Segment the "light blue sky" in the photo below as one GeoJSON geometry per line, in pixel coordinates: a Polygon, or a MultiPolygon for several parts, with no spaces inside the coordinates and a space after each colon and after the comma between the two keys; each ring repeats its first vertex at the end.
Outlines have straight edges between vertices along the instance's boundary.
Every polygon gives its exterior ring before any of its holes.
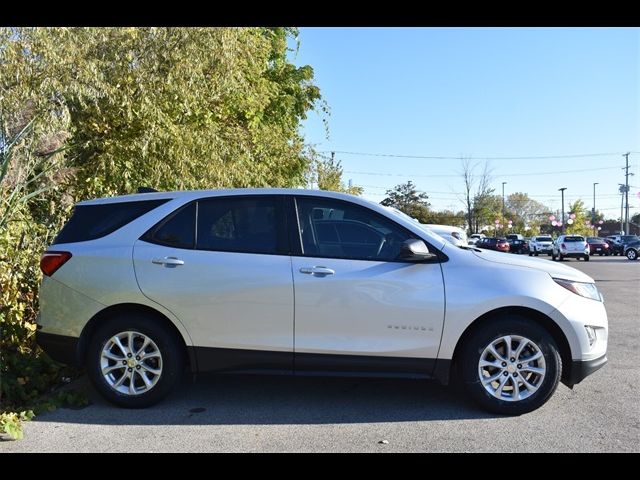
{"type": "MultiPolygon", "coordinates": [[[[631,171],[631,215],[640,209],[640,28],[300,28],[300,48],[294,62],[313,66],[317,83],[331,109],[328,141],[319,115],[312,113],[304,126],[305,138],[320,151],[341,151],[424,156],[507,157],[608,153],[612,155],[580,158],[525,160],[492,160],[495,192],[501,194],[503,180],[506,194],[521,190],[554,209],[560,209],[560,187],[566,187],[565,205],[580,197],[591,209],[593,182],[600,182],[596,189],[596,206],[611,218],[619,218],[620,198],[618,184],[624,182],[622,153],[630,151],[631,171]],[[536,175],[527,174],[568,170],[577,172],[536,175]]],[[[345,178],[365,187],[365,197],[380,201],[386,189],[410,179],[429,194],[433,208],[463,208],[458,198],[462,188],[459,160],[393,158],[335,153],[342,162],[345,178]],[[381,173],[387,175],[367,175],[353,172],[381,173]]]]}

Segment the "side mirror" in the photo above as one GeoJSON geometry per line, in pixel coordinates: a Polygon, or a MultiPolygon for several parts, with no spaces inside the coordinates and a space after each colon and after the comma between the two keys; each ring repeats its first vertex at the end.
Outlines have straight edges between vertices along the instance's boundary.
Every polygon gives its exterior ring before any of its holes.
{"type": "Polygon", "coordinates": [[[438,256],[430,252],[423,241],[418,239],[408,239],[402,243],[399,256],[400,259],[415,262],[424,262],[435,258],[438,256]]]}

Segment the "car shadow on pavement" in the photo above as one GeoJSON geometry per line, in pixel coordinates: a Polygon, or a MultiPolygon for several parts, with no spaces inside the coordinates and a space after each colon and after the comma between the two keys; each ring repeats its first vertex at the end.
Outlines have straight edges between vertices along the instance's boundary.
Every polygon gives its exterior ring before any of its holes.
{"type": "Polygon", "coordinates": [[[475,405],[457,388],[443,386],[434,381],[404,379],[304,377],[244,375],[207,375],[200,375],[194,380],[186,378],[178,389],[162,402],[149,408],[135,410],[119,408],[105,401],[83,378],[76,382],[79,389],[86,389],[92,404],[81,410],[62,409],[39,416],[36,421],[72,423],[117,425],[121,424],[138,425],[231,425],[324,424],[423,421],[494,418],[501,416],[485,412],[475,405]]]}

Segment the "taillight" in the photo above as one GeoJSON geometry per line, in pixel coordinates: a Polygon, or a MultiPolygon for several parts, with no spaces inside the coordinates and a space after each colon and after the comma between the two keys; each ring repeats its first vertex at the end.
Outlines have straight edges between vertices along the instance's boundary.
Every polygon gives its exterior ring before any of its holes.
{"type": "Polygon", "coordinates": [[[64,252],[46,251],[42,256],[40,263],[40,267],[42,271],[46,276],[50,276],[54,273],[73,256],[70,252],[64,252]]]}

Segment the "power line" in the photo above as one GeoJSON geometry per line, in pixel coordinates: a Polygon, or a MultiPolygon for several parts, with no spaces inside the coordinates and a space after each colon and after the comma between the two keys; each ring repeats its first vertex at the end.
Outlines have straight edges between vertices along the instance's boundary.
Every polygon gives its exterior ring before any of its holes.
{"type": "MultiPolygon", "coordinates": [[[[357,174],[361,175],[382,176],[409,177],[432,178],[459,178],[461,174],[401,174],[395,173],[373,172],[357,171],[345,170],[344,173],[357,174]]],[[[596,171],[609,170],[616,170],[621,167],[599,167],[599,168],[556,171],[546,172],[524,173],[512,173],[491,175],[495,178],[522,176],[529,176],[552,175],[567,173],[575,173],[596,171]]]]}
{"type": "MultiPolygon", "coordinates": [[[[445,191],[437,191],[423,188],[424,189],[419,189],[430,195],[433,193],[437,194],[458,196],[464,194],[463,192],[445,191]]],[[[393,187],[362,184],[357,185],[366,189],[389,190],[393,190],[393,187]]],[[[560,197],[560,194],[530,194],[526,193],[527,196],[531,198],[551,198],[560,197]]],[[[619,193],[614,194],[602,194],[598,196],[601,198],[619,198],[619,193]]],[[[586,193],[574,193],[572,192],[571,196],[576,196],[581,197],[591,195],[586,193]]]]}
{"type": "MultiPolygon", "coordinates": [[[[319,151],[319,153],[336,153],[348,155],[353,155],[379,157],[407,158],[416,159],[423,159],[458,160],[468,158],[472,160],[523,160],[546,159],[575,158],[580,158],[606,156],[620,155],[622,152],[596,153],[573,154],[561,155],[520,156],[507,157],[509,156],[487,157],[463,156],[462,155],[452,156],[407,155],[403,154],[370,153],[333,150],[331,151],[319,151]]],[[[633,154],[638,152],[629,152],[633,154]]]]}

